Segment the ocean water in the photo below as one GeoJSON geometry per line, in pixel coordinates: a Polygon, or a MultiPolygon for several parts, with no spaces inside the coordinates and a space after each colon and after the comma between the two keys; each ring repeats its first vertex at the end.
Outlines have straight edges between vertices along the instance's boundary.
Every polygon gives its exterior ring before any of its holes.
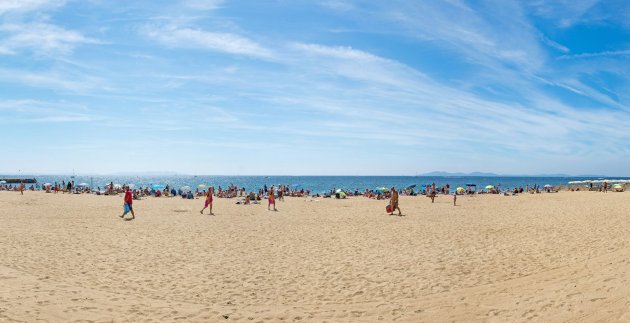
{"type": "MultiPolygon", "coordinates": [[[[118,184],[135,184],[137,188],[154,185],[167,185],[177,188],[187,185],[194,189],[200,184],[224,188],[232,184],[238,187],[245,187],[247,191],[256,191],[265,185],[269,186],[281,184],[308,190],[314,193],[323,193],[332,189],[357,190],[373,189],[377,187],[388,187],[405,188],[415,184],[419,189],[424,185],[430,185],[434,183],[438,186],[449,184],[452,188],[465,187],[469,184],[476,184],[479,190],[488,185],[498,186],[502,189],[530,186],[559,185],[567,185],[569,181],[577,181],[597,178],[581,177],[491,177],[465,176],[461,177],[441,176],[335,176],[187,176],[83,176],[77,175],[73,180],[70,176],[20,175],[21,178],[35,178],[39,185],[46,183],[51,183],[74,180],[75,184],[86,183],[93,188],[102,188],[111,182],[118,184]]],[[[17,175],[0,175],[0,178],[13,178],[17,175]]],[[[614,178],[618,179],[630,179],[630,178],[614,178]]]]}

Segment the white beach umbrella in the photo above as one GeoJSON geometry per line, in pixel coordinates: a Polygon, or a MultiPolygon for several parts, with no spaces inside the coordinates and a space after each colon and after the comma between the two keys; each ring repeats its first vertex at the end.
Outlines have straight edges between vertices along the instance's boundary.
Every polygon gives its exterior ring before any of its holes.
{"type": "Polygon", "coordinates": [[[41,186],[45,187],[49,187],[53,185],[50,183],[45,183],[41,186]]]}
{"type": "Polygon", "coordinates": [[[179,189],[183,192],[190,192],[191,190],[190,186],[184,186],[179,189]]]}
{"type": "Polygon", "coordinates": [[[76,186],[78,187],[87,187],[90,185],[86,183],[81,183],[76,186]]]}
{"type": "Polygon", "coordinates": [[[113,189],[120,189],[123,187],[119,184],[113,184],[113,189]]]}
{"type": "Polygon", "coordinates": [[[5,184],[8,183],[4,180],[1,180],[0,183],[1,184],[5,184]]]}
{"type": "Polygon", "coordinates": [[[549,184],[547,184],[543,186],[545,187],[543,188],[549,188],[553,187],[549,184]]]}

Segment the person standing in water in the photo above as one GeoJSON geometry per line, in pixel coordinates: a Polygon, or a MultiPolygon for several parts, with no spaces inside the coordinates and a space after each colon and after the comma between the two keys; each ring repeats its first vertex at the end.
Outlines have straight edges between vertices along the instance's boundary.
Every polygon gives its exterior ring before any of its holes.
{"type": "Polygon", "coordinates": [[[127,185],[124,190],[126,190],[124,196],[124,213],[119,217],[124,218],[127,213],[131,212],[132,216],[131,218],[126,218],[125,220],[129,221],[135,219],[135,214],[132,206],[133,202],[133,196],[131,191],[127,185]]]}
{"type": "Polygon", "coordinates": [[[392,187],[391,190],[391,195],[390,202],[391,210],[390,215],[393,215],[394,210],[398,210],[398,215],[401,216],[401,211],[399,207],[399,195],[397,191],[396,191],[394,187],[392,187]]]}
{"type": "Polygon", "coordinates": [[[268,191],[268,211],[273,203],[273,210],[276,211],[277,211],[276,206],[274,194],[274,186],[271,186],[268,191]]]}
{"type": "Polygon", "coordinates": [[[210,187],[207,192],[206,195],[205,203],[204,208],[199,212],[203,215],[203,211],[207,208],[209,208],[210,214],[210,215],[214,215],[212,211],[213,195],[213,187],[210,187]]]}

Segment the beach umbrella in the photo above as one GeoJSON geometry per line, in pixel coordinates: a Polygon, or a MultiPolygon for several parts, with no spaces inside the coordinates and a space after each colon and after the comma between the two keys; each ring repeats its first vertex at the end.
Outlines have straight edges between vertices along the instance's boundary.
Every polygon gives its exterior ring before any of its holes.
{"type": "Polygon", "coordinates": [[[342,198],[346,198],[346,193],[342,191],[340,192],[339,193],[339,197],[342,198]]]}
{"type": "Polygon", "coordinates": [[[191,190],[190,186],[184,186],[179,189],[183,192],[190,192],[191,190]]]}
{"type": "Polygon", "coordinates": [[[8,183],[4,180],[1,180],[0,183],[1,184],[5,184],[8,183]]]}
{"type": "Polygon", "coordinates": [[[549,188],[553,187],[549,184],[547,184],[543,186],[545,187],[543,188],[549,188]]]}
{"type": "Polygon", "coordinates": [[[151,186],[153,189],[160,190],[165,188],[165,186],[163,185],[157,184],[155,184],[151,186]]]}
{"type": "Polygon", "coordinates": [[[201,189],[203,189],[207,187],[205,184],[199,184],[197,187],[201,189]]]}
{"type": "Polygon", "coordinates": [[[50,183],[46,183],[41,186],[45,187],[49,187],[53,185],[50,183]]]}
{"type": "Polygon", "coordinates": [[[418,185],[414,184],[409,186],[406,188],[406,190],[410,190],[415,188],[415,187],[418,185]]]}
{"type": "Polygon", "coordinates": [[[78,187],[87,187],[90,185],[86,183],[81,183],[76,186],[78,187]]]}
{"type": "Polygon", "coordinates": [[[113,188],[116,189],[120,189],[123,187],[119,184],[113,184],[113,188]]]}
{"type": "Polygon", "coordinates": [[[492,185],[488,185],[484,188],[487,189],[492,189],[495,187],[492,185]]]}
{"type": "Polygon", "coordinates": [[[462,187],[458,187],[456,190],[459,192],[462,192],[466,190],[462,187]]]}
{"type": "Polygon", "coordinates": [[[340,193],[343,191],[341,189],[337,189],[336,192],[336,193],[340,193]]]}

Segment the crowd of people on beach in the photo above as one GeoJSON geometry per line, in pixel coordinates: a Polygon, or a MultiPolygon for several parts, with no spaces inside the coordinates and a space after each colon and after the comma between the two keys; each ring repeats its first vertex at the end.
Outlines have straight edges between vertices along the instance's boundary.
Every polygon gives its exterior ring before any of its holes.
{"type": "MultiPolygon", "coordinates": [[[[342,199],[349,197],[362,197],[378,200],[388,200],[390,204],[386,205],[386,212],[391,215],[396,211],[402,216],[399,204],[399,196],[427,196],[433,204],[437,196],[452,196],[453,205],[457,206],[457,195],[491,194],[516,195],[524,193],[534,194],[543,192],[550,193],[557,192],[563,188],[546,185],[542,188],[538,185],[500,189],[500,185],[487,185],[484,190],[477,191],[476,184],[468,184],[466,188],[460,187],[454,190],[449,184],[438,186],[434,183],[419,186],[413,185],[397,191],[395,187],[358,190],[360,189],[348,190],[334,188],[323,194],[317,193],[311,194],[311,190],[306,190],[296,185],[280,185],[270,187],[266,185],[254,191],[247,192],[246,188],[231,184],[225,188],[221,187],[208,186],[201,184],[193,191],[189,186],[184,186],[178,189],[169,185],[155,185],[136,188],[132,185],[119,185],[111,182],[101,189],[100,185],[95,189],[84,183],[76,185],[74,180],[64,181],[60,183],[33,184],[15,183],[9,184],[0,182],[0,191],[16,191],[22,194],[26,191],[42,191],[55,194],[78,194],[93,193],[97,195],[114,195],[123,194],[123,214],[119,216],[127,220],[132,220],[136,217],[133,208],[133,201],[142,199],[146,197],[180,197],[184,199],[204,199],[204,206],[200,211],[201,215],[207,208],[210,215],[214,215],[213,210],[213,198],[236,199],[236,204],[261,204],[267,199],[268,210],[278,211],[276,201],[283,201],[285,196],[296,197],[331,198],[342,199]],[[124,217],[131,212],[132,218],[124,217]]],[[[588,186],[567,187],[567,191],[578,191],[582,188],[590,191],[607,192],[614,187],[605,181],[600,185],[595,185],[591,182],[588,186]]]]}

